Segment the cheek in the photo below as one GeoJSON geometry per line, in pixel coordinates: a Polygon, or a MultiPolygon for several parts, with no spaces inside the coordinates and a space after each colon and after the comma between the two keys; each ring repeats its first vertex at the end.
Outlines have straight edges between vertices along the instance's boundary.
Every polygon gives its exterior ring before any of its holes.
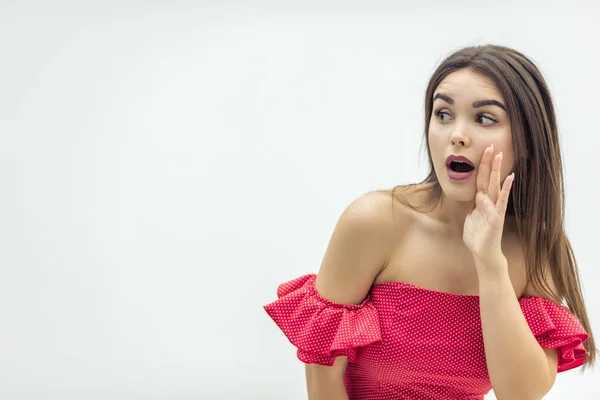
{"type": "Polygon", "coordinates": [[[502,144],[503,152],[503,157],[501,169],[501,175],[506,176],[513,171],[514,165],[514,161],[513,146],[512,139],[510,131],[505,133],[505,139],[502,144]]]}
{"type": "Polygon", "coordinates": [[[445,162],[445,158],[447,155],[447,136],[442,131],[433,129],[429,131],[428,139],[429,143],[429,148],[433,162],[434,168],[438,173],[442,173],[446,169],[445,162]]]}
{"type": "Polygon", "coordinates": [[[509,174],[513,172],[514,168],[514,159],[511,154],[506,155],[508,156],[503,157],[501,169],[501,175],[504,177],[508,176],[509,174]]]}
{"type": "Polygon", "coordinates": [[[430,128],[428,135],[428,140],[430,148],[432,155],[438,153],[440,148],[441,145],[442,147],[443,136],[439,130],[431,129],[430,128]]]}

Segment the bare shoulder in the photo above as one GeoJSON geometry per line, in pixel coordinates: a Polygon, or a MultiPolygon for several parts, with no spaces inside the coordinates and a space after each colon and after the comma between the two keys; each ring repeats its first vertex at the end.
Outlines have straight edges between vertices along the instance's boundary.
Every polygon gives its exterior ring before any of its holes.
{"type": "Polygon", "coordinates": [[[414,185],[398,186],[391,189],[379,190],[370,194],[379,196],[381,204],[387,203],[385,211],[394,212],[395,216],[395,223],[401,222],[403,225],[415,218],[415,216],[421,214],[416,210],[425,204],[428,193],[428,186],[416,184],[414,185]]]}
{"type": "Polygon", "coordinates": [[[378,230],[384,233],[392,228],[393,200],[385,191],[374,191],[363,195],[352,201],[344,211],[341,217],[357,222],[367,228],[378,230]]]}
{"type": "Polygon", "coordinates": [[[378,274],[385,266],[390,254],[394,230],[392,199],[383,192],[376,191],[365,194],[352,201],[341,214],[333,231],[317,276],[316,287],[319,294],[330,301],[348,304],[360,304],[366,296],[378,274]]]}

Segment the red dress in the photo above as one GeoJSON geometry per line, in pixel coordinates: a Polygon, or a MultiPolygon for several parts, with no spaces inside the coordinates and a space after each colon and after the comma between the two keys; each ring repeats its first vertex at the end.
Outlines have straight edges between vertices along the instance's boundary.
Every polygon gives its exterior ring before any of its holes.
{"type": "MultiPolygon", "coordinates": [[[[431,400],[435,399],[482,400],[491,387],[486,365],[478,296],[441,292],[400,282],[387,282],[373,285],[368,295],[360,305],[338,304],[321,297],[314,287],[316,274],[308,274],[278,286],[278,299],[263,307],[296,348],[299,361],[331,366],[337,356],[349,356],[344,378],[349,400],[431,400]]],[[[558,373],[583,365],[586,351],[582,343],[589,337],[576,317],[566,308],[541,297],[525,296],[519,302],[526,320],[541,347],[558,349],[558,373]]]]}

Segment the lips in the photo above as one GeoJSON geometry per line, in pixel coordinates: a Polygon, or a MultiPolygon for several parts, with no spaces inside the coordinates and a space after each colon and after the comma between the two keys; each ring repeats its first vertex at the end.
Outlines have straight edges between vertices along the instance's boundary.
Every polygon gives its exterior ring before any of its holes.
{"type": "Polygon", "coordinates": [[[476,168],[475,167],[472,161],[465,157],[463,156],[451,155],[447,157],[446,162],[446,166],[451,166],[449,165],[453,162],[463,162],[469,165],[474,168],[476,168]]]}

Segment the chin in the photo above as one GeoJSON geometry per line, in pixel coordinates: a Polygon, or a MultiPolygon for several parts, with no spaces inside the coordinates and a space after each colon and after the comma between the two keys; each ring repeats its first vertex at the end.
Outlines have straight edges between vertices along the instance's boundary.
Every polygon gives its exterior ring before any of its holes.
{"type": "Polygon", "coordinates": [[[456,181],[452,180],[448,177],[444,177],[444,179],[440,181],[441,188],[444,196],[449,199],[456,201],[463,202],[474,202],[476,195],[476,188],[475,183],[456,181]]]}

